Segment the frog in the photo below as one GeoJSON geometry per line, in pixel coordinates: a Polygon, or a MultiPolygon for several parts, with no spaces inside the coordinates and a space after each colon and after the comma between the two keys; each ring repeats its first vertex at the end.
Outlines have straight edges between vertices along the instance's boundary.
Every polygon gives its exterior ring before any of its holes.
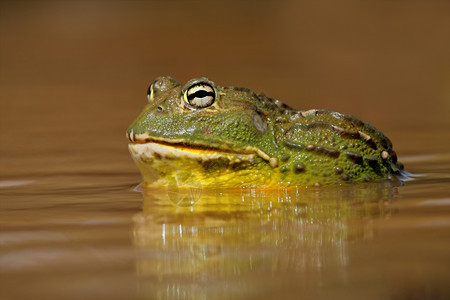
{"type": "Polygon", "coordinates": [[[183,85],[171,76],[159,76],[148,87],[147,96],[148,102],[138,116],[127,129],[126,134],[130,154],[142,174],[144,187],[210,188],[217,189],[292,187],[302,188],[393,180],[402,177],[404,169],[397,157],[391,142],[381,131],[351,115],[325,109],[295,109],[279,100],[243,87],[219,86],[205,77],[191,79],[183,85]]]}

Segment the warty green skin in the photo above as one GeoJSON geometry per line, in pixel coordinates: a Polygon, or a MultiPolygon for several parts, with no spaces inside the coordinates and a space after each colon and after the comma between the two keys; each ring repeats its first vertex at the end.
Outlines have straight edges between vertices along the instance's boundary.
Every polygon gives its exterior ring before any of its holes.
{"type": "Polygon", "coordinates": [[[153,142],[234,153],[257,154],[253,163],[245,162],[240,166],[223,164],[204,164],[205,176],[220,176],[221,169],[248,169],[248,174],[261,179],[238,180],[235,185],[247,187],[280,185],[281,186],[315,186],[391,179],[401,175],[402,165],[398,162],[390,140],[374,127],[350,115],[327,110],[296,110],[279,101],[262,94],[258,95],[246,88],[214,86],[218,95],[212,106],[199,109],[193,109],[185,106],[182,99],[183,93],[193,83],[201,81],[212,83],[205,78],[191,80],[184,87],[176,80],[168,76],[156,78],[153,84],[151,102],[144,107],[142,112],[128,128],[127,135],[131,143],[140,143],[153,142]]]}

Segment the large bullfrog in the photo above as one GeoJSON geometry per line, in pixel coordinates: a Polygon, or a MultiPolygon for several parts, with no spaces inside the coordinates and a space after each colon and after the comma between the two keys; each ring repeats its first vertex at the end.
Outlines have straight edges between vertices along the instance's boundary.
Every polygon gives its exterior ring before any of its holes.
{"type": "Polygon", "coordinates": [[[148,103],[140,114],[127,130],[130,152],[143,176],[145,186],[162,187],[195,187],[216,188],[314,186],[385,180],[401,174],[402,166],[398,161],[390,140],[374,127],[350,115],[322,109],[296,110],[277,100],[242,87],[222,87],[205,78],[192,79],[183,86],[171,76],[157,77],[148,90],[148,103]]]}

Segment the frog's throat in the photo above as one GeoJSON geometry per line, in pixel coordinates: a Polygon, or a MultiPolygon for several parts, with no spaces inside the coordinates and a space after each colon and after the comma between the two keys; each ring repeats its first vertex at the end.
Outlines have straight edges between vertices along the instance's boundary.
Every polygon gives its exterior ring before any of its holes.
{"type": "Polygon", "coordinates": [[[267,164],[255,153],[247,154],[243,154],[193,148],[183,148],[178,145],[174,145],[151,142],[146,143],[129,143],[128,147],[131,155],[143,177],[143,186],[148,187],[163,188],[167,187],[172,188],[186,188],[190,189],[213,188],[240,188],[243,186],[264,186],[269,185],[273,180],[273,176],[265,176],[269,168],[267,164]],[[249,170],[263,170],[255,175],[250,173],[249,170]]]}
{"type": "Polygon", "coordinates": [[[206,158],[212,158],[214,157],[234,155],[240,156],[244,155],[257,155],[264,160],[269,162],[272,158],[260,149],[248,146],[235,151],[224,147],[206,146],[199,143],[188,143],[184,140],[180,139],[168,139],[151,136],[145,133],[140,134],[136,134],[132,131],[127,133],[127,137],[130,142],[129,146],[130,152],[132,148],[141,153],[146,149],[152,153],[167,154],[168,149],[172,153],[171,156],[199,158],[201,157],[206,158]]]}

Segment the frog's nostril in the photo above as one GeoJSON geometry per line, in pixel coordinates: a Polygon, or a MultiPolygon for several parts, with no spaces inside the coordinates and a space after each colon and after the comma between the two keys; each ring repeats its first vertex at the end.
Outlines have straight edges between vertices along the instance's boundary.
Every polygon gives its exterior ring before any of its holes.
{"type": "Polygon", "coordinates": [[[165,109],[161,106],[158,106],[157,109],[159,112],[163,112],[164,110],[165,109]]]}

